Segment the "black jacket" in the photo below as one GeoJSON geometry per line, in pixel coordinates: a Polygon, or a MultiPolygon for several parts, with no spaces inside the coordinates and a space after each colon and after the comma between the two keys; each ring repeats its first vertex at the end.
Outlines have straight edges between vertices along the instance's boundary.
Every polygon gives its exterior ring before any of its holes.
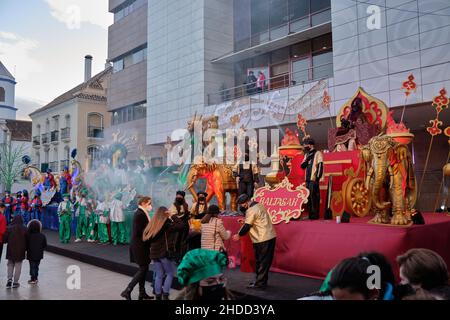
{"type": "Polygon", "coordinates": [[[167,219],[165,223],[158,234],[154,238],[150,239],[150,258],[154,260],[166,257],[173,259],[179,259],[181,255],[178,239],[179,239],[179,234],[183,231],[184,225],[183,220],[173,215],[171,219],[167,219]]]}
{"type": "Polygon", "coordinates": [[[139,265],[146,265],[150,264],[150,241],[143,241],[143,233],[149,222],[146,213],[142,209],[138,208],[134,215],[132,232],[130,244],[130,261],[139,265]]]}
{"type": "Polygon", "coordinates": [[[11,226],[9,226],[3,238],[3,242],[8,244],[7,249],[6,255],[6,259],[11,260],[15,262],[20,262],[24,260],[26,251],[27,243],[27,228],[23,224],[23,220],[21,215],[18,215],[13,218],[11,226]]]}
{"type": "Polygon", "coordinates": [[[27,245],[27,260],[34,261],[40,261],[44,256],[44,251],[47,246],[47,240],[45,235],[41,233],[30,233],[32,234],[28,234],[27,245]]]}

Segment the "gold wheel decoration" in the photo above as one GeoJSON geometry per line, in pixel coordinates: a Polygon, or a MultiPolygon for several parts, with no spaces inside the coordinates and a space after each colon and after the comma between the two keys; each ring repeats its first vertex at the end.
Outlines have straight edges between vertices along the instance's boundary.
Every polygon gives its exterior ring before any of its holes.
{"type": "Polygon", "coordinates": [[[363,178],[354,178],[349,181],[346,187],[345,195],[346,207],[353,212],[356,216],[363,217],[369,213],[370,207],[370,203],[369,190],[365,186],[363,178]]]}

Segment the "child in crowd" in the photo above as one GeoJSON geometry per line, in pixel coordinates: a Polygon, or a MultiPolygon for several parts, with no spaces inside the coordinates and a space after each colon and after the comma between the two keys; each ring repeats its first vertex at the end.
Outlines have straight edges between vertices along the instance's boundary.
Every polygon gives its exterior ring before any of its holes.
{"type": "Polygon", "coordinates": [[[40,221],[41,221],[41,217],[42,207],[43,205],[40,196],[41,196],[41,192],[38,190],[36,190],[34,198],[30,203],[31,219],[36,219],[40,221]]]}
{"type": "Polygon", "coordinates": [[[5,205],[5,217],[8,225],[10,224],[13,216],[14,206],[15,200],[11,195],[9,191],[5,191],[5,196],[2,200],[4,205],[5,205]]]}
{"type": "Polygon", "coordinates": [[[98,216],[95,211],[96,208],[94,199],[91,195],[88,200],[87,207],[87,233],[86,237],[88,242],[93,242],[97,241],[97,225],[98,221],[97,220],[98,216]]]}
{"type": "Polygon", "coordinates": [[[109,243],[108,225],[109,221],[109,195],[106,195],[106,199],[102,202],[103,199],[99,200],[97,205],[96,212],[98,216],[98,237],[101,244],[105,244],[109,243]]]}
{"type": "Polygon", "coordinates": [[[63,194],[63,201],[59,204],[57,212],[59,219],[59,238],[61,243],[69,243],[71,235],[71,221],[73,209],[72,202],[71,204],[69,194],[63,194]]]}
{"type": "Polygon", "coordinates": [[[47,246],[47,242],[46,237],[42,232],[42,225],[39,220],[33,219],[28,223],[27,246],[27,260],[29,260],[30,270],[30,280],[27,282],[30,284],[37,284],[38,280],[38,277],[40,261],[43,259],[44,254],[44,250],[47,246]]]}
{"type": "Polygon", "coordinates": [[[4,236],[3,241],[9,245],[7,246],[6,259],[8,260],[7,267],[7,282],[6,289],[17,288],[20,286],[19,281],[21,273],[22,263],[25,258],[26,247],[27,241],[27,228],[23,224],[23,220],[22,215],[15,215],[12,220],[11,224],[8,228],[4,236]]]}
{"type": "Polygon", "coordinates": [[[77,221],[76,235],[76,239],[75,242],[81,242],[82,238],[86,236],[87,228],[87,198],[86,200],[87,194],[87,190],[83,189],[80,194],[77,198],[77,200],[75,204],[75,214],[77,221]]]}

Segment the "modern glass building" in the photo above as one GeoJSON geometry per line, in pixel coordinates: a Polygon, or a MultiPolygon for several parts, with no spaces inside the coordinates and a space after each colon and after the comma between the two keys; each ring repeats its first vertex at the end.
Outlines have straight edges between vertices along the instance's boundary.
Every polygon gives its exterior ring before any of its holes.
{"type": "MultiPolygon", "coordinates": [[[[422,172],[429,136],[425,129],[434,115],[430,103],[444,86],[450,91],[450,5],[447,0],[234,0],[189,0],[168,1],[148,0],[147,69],[147,122],[146,143],[150,145],[162,145],[175,129],[184,128],[195,113],[219,116],[220,129],[244,127],[258,129],[295,127],[297,114],[301,113],[308,121],[308,132],[325,148],[327,139],[327,131],[330,126],[329,116],[334,117],[345,102],[361,87],[370,94],[384,101],[394,112],[394,117],[399,120],[402,109],[406,102],[405,123],[417,137],[411,145],[418,176],[422,172]],[[412,73],[418,88],[406,101],[401,86],[412,73]],[[321,99],[325,90],[331,97],[330,109],[323,108],[321,99]]],[[[431,194],[436,193],[446,155],[435,152],[425,181],[431,194]]],[[[434,148],[448,148],[446,137],[442,135],[435,137],[434,148]]],[[[450,121],[449,112],[443,112],[440,119],[446,126],[450,121]]],[[[435,206],[430,195],[428,207],[435,206]]]]}

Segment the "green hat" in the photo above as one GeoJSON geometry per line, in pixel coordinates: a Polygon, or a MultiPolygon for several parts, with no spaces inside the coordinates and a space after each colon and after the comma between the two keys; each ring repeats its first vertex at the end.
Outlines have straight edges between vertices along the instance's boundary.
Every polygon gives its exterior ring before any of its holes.
{"type": "Polygon", "coordinates": [[[64,193],[62,197],[65,198],[70,198],[69,194],[65,193],[65,195],[64,193]]]}
{"type": "Polygon", "coordinates": [[[118,192],[120,193],[117,193],[114,197],[115,199],[120,200],[121,200],[123,196],[122,193],[118,192]]]}
{"type": "Polygon", "coordinates": [[[83,188],[81,191],[81,194],[85,196],[87,196],[88,192],[87,188],[83,188]]]}
{"type": "Polygon", "coordinates": [[[178,282],[184,286],[198,282],[202,280],[222,273],[224,268],[227,266],[227,258],[225,254],[214,250],[195,249],[186,253],[182,261],[178,267],[177,272],[178,282]]]}

